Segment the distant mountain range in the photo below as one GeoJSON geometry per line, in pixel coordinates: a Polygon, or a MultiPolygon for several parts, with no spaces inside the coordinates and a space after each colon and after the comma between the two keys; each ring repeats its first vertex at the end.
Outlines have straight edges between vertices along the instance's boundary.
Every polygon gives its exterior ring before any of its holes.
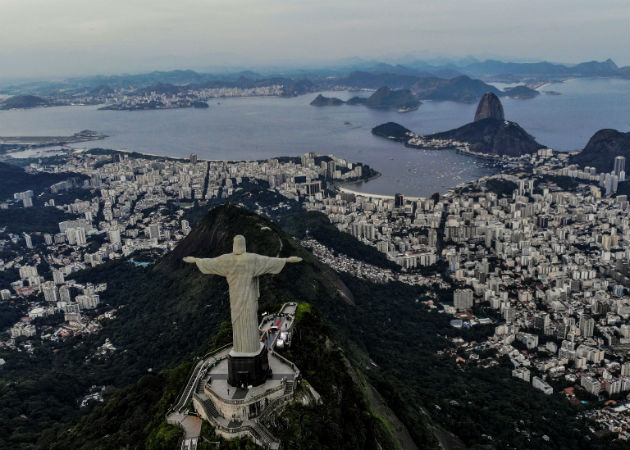
{"type": "MultiPolygon", "coordinates": [[[[90,98],[101,99],[121,90],[134,96],[153,91],[160,93],[181,92],[181,89],[228,88],[249,88],[265,86],[282,86],[282,96],[292,96],[312,92],[334,89],[378,89],[382,87],[393,89],[409,89],[418,99],[475,102],[486,92],[493,92],[497,95],[527,98],[537,95],[535,90],[524,85],[502,92],[485,82],[492,81],[517,82],[528,84],[552,81],[559,81],[574,77],[607,77],[630,78],[630,67],[618,67],[611,59],[600,62],[594,61],[571,65],[558,64],[549,62],[517,63],[488,60],[482,62],[466,60],[457,63],[431,64],[421,61],[411,61],[404,65],[375,62],[367,64],[349,64],[344,67],[332,67],[313,70],[263,74],[251,71],[215,74],[198,72],[190,70],[156,71],[143,74],[78,77],[52,82],[43,81],[15,84],[1,89],[0,93],[17,96],[38,96],[46,101],[54,101],[81,98],[83,102],[90,98]]],[[[28,103],[26,99],[20,99],[21,104],[28,103]]],[[[29,105],[4,107],[33,107],[29,105]]]]}
{"type": "Polygon", "coordinates": [[[618,67],[610,58],[608,60],[601,62],[593,61],[577,64],[572,66],[547,62],[525,63],[512,63],[493,60],[488,60],[467,65],[461,68],[462,72],[472,76],[493,80],[515,80],[519,81],[532,78],[545,80],[564,79],[571,77],[615,77],[630,78],[630,66],[618,67]]]}

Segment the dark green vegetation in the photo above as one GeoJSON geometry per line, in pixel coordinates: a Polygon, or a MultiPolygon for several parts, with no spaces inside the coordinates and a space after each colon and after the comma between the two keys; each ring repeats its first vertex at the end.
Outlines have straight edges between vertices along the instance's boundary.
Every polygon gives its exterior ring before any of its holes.
{"type": "Polygon", "coordinates": [[[346,104],[351,105],[365,105],[366,101],[367,101],[367,97],[363,97],[355,96],[346,101],[346,104]]]}
{"type": "Polygon", "coordinates": [[[92,199],[98,194],[94,188],[90,189],[75,187],[70,189],[61,191],[55,193],[46,191],[36,199],[35,205],[42,204],[53,199],[56,205],[65,205],[73,203],[77,200],[83,201],[92,199]]]}
{"type": "Polygon", "coordinates": [[[326,97],[321,94],[320,94],[309,104],[312,106],[339,106],[345,103],[344,102],[344,101],[338,98],[334,97],[326,97]]]}
{"type": "Polygon", "coordinates": [[[588,166],[596,168],[598,172],[609,172],[613,170],[614,166],[614,160],[616,156],[624,156],[626,159],[626,177],[630,172],[630,132],[623,133],[612,129],[602,129],[595,133],[581,152],[571,157],[570,161],[582,167],[588,166]]]}
{"type": "MultiPolygon", "coordinates": [[[[16,323],[22,316],[22,312],[20,309],[5,303],[0,303],[0,331],[16,323]]],[[[0,286],[3,290],[5,288],[0,280],[0,286]]]]}
{"type": "Polygon", "coordinates": [[[287,356],[297,364],[306,380],[317,390],[324,400],[322,405],[308,408],[298,404],[291,405],[285,410],[273,431],[281,437],[284,448],[291,449],[314,449],[335,448],[351,450],[358,449],[398,449],[395,438],[378,416],[371,412],[369,403],[363,392],[364,387],[357,382],[357,375],[341,349],[329,341],[332,331],[316,310],[309,305],[297,312],[299,331],[287,356]]]}
{"type": "MultiPolygon", "coordinates": [[[[223,206],[212,210],[172,252],[153,267],[143,269],[119,260],[76,275],[77,282],[111,283],[102,300],[118,308],[117,319],[104,322],[101,334],[55,344],[35,342],[35,359],[24,354],[0,353],[8,361],[0,373],[0,448],[121,448],[158,448],[174,441],[175,432],[158,419],[176,391],[185,368],[163,373],[229,340],[228,304],[227,283],[220,277],[205,276],[180,260],[185,256],[211,257],[231,251],[233,235],[241,233],[247,237],[249,251],[270,255],[299,255],[305,262],[288,265],[279,275],[260,278],[260,310],[272,311],[288,300],[306,301],[312,306],[299,308],[296,340],[289,355],[301,368],[306,379],[323,396],[323,406],[308,408],[295,405],[288,409],[274,431],[289,448],[318,449],[393,448],[395,439],[384,421],[373,413],[364,393],[368,383],[375,387],[404,423],[420,448],[435,448],[434,432],[440,425],[458,435],[466,446],[479,448],[570,449],[599,448],[583,424],[574,418],[574,411],[559,394],[549,397],[510,377],[509,363],[489,370],[456,366],[447,336],[470,338],[468,331],[450,328],[448,316],[430,311],[423,304],[427,288],[394,283],[377,285],[335,272],[317,261],[271,221],[233,206],[223,206]],[[75,403],[93,384],[116,386],[106,403],[96,407],[82,420],[75,403]],[[94,349],[108,337],[118,349],[110,358],[94,358],[94,349]],[[530,439],[514,431],[515,427],[530,432],[530,439]]],[[[302,219],[291,225],[298,232],[305,227],[302,219]]],[[[474,336],[481,337],[493,330],[480,329],[474,336]]],[[[324,223],[318,225],[332,233],[340,233],[324,223]]]]}
{"type": "Polygon", "coordinates": [[[421,104],[417,97],[407,89],[393,90],[387,87],[381,87],[366,100],[365,104],[368,108],[379,109],[389,109],[408,110],[417,109],[421,104]]]}
{"type": "Polygon", "coordinates": [[[33,190],[36,195],[56,183],[71,178],[83,178],[83,176],[72,173],[43,173],[31,174],[27,173],[20,167],[0,162],[0,201],[12,197],[14,193],[29,190],[33,190]]]}
{"type": "Polygon", "coordinates": [[[520,85],[515,87],[507,88],[504,90],[507,95],[512,98],[525,99],[531,99],[541,94],[538,91],[530,88],[524,85],[520,85]]]}
{"type": "Polygon", "coordinates": [[[555,184],[557,186],[561,189],[567,191],[574,191],[579,186],[580,182],[584,182],[584,180],[578,181],[574,178],[567,176],[544,175],[537,178],[535,182],[535,187],[538,192],[542,193],[541,185],[555,184]]]}
{"type": "Polygon", "coordinates": [[[470,151],[501,156],[519,156],[534,153],[539,149],[545,147],[540,144],[522,128],[517,123],[489,118],[472,122],[453,130],[437,133],[427,136],[428,138],[445,139],[452,139],[470,143],[470,151]]]}
{"type": "Polygon", "coordinates": [[[38,107],[43,106],[49,106],[50,102],[43,98],[37,96],[31,95],[18,95],[8,98],[0,103],[0,109],[30,108],[38,107]]]}
{"type": "MultiPolygon", "coordinates": [[[[352,296],[336,273],[314,260],[310,254],[284,235],[276,225],[260,217],[234,207],[222,207],[215,210],[201,222],[177,248],[152,269],[139,269],[123,261],[113,262],[76,276],[77,281],[117,280],[103,297],[104,301],[119,307],[118,319],[105,322],[102,334],[86,340],[70,353],[72,342],[55,354],[45,347],[37,350],[55,361],[52,371],[47,364],[39,370],[48,370],[51,377],[64,375],[64,379],[77,380],[76,384],[63,390],[68,400],[76,398],[93,383],[124,387],[132,384],[151,368],[155,372],[178,365],[229,339],[230,329],[219,325],[228,317],[227,284],[223,278],[201,275],[195,267],[181,262],[182,255],[213,256],[230,251],[232,235],[245,232],[249,240],[248,250],[266,254],[287,256],[296,253],[306,261],[299,265],[289,265],[279,276],[261,278],[261,310],[275,310],[285,301],[300,298],[319,304],[347,304],[352,296]],[[75,363],[93,351],[95,345],[102,342],[107,336],[119,349],[111,358],[91,361],[89,366],[75,363]],[[266,225],[273,231],[261,230],[266,225]]],[[[320,345],[327,339],[324,323],[308,319],[304,312],[302,317],[305,322],[304,342],[293,347],[306,361],[313,353],[322,356],[304,365],[309,382],[326,397],[323,408],[305,409],[299,413],[303,420],[323,430],[331,423],[338,423],[338,432],[320,433],[315,443],[321,447],[309,447],[312,436],[299,434],[293,428],[283,431],[282,439],[297,443],[303,448],[352,448],[357,439],[366,443],[364,448],[376,448],[372,433],[375,418],[365,412],[365,402],[359,391],[347,379],[339,350],[320,345]],[[333,391],[336,397],[327,397],[333,391]]],[[[91,445],[95,448],[111,448],[107,442],[119,443],[127,440],[128,448],[150,448],[150,442],[162,426],[151,418],[163,411],[152,409],[140,414],[146,404],[167,396],[158,392],[160,384],[149,384],[150,394],[141,393],[142,387],[121,391],[102,407],[98,407],[87,422],[82,422],[68,434],[66,424],[44,434],[37,444],[41,448],[91,445]],[[114,411],[130,415],[135,422],[150,419],[143,427],[121,427],[121,418],[111,416],[114,411]],[[98,423],[98,431],[84,438],[84,424],[98,423]]],[[[31,378],[9,361],[4,375],[25,380],[3,393],[0,410],[10,430],[20,422],[19,412],[33,418],[42,413],[44,395],[52,396],[51,392],[29,392],[32,403],[20,406],[6,398],[10,391],[18,399],[17,390],[31,378]]],[[[19,427],[20,432],[4,433],[17,448],[22,448],[39,433],[42,422],[26,421],[33,433],[28,435],[23,427],[19,427]]],[[[48,414],[66,413],[65,417],[70,420],[78,415],[71,405],[65,409],[55,405],[48,414]]],[[[47,386],[48,390],[58,395],[55,386],[47,386]]]]}
{"type": "Polygon", "coordinates": [[[616,195],[625,195],[630,196],[630,181],[626,180],[627,181],[620,182],[618,185],[618,189],[616,193],[616,195]]]}
{"type": "Polygon", "coordinates": [[[584,425],[575,418],[575,412],[560,395],[546,396],[525,383],[517,383],[511,376],[511,363],[505,361],[499,366],[491,369],[471,368],[459,369],[452,356],[437,356],[435,352],[449,347],[443,335],[462,336],[467,340],[467,330],[456,330],[448,326],[449,317],[426,310],[414,300],[423,297],[423,289],[398,284],[372,285],[343,275],[343,279],[356,298],[356,308],[338,309],[330,318],[352,341],[357,342],[379,367],[367,370],[369,377],[403,420],[418,443],[426,439],[422,434],[424,427],[415,424],[427,411],[434,422],[455,433],[467,446],[476,448],[569,449],[605,448],[592,440],[584,425]],[[522,434],[514,432],[515,426],[532,433],[529,440],[522,434]],[[543,439],[543,433],[550,437],[549,443],[543,439]],[[379,379],[392,389],[379,385],[379,379]],[[492,440],[485,438],[483,434],[492,436],[492,440]]]}
{"type": "Polygon", "coordinates": [[[511,181],[505,179],[497,178],[490,178],[486,183],[486,189],[490,192],[496,193],[498,197],[511,197],[512,193],[518,188],[517,184],[511,181]]]}
{"type": "Polygon", "coordinates": [[[0,228],[6,227],[6,233],[20,233],[24,232],[28,233],[35,232],[50,233],[54,234],[59,232],[58,223],[67,220],[71,220],[78,217],[76,214],[68,214],[54,207],[35,206],[28,208],[18,208],[0,209],[0,228]]]}
{"type": "Polygon", "coordinates": [[[408,141],[409,137],[407,133],[410,133],[410,130],[397,123],[393,122],[389,122],[376,126],[371,131],[373,135],[381,137],[392,140],[397,142],[401,142],[405,143],[408,141]]]}
{"type": "Polygon", "coordinates": [[[286,233],[299,239],[306,237],[312,237],[334,251],[365,262],[387,269],[395,269],[400,267],[386,258],[386,256],[371,246],[364,244],[353,236],[347,233],[340,233],[337,229],[330,221],[326,215],[320,212],[312,211],[304,211],[285,215],[279,218],[278,222],[281,227],[286,233]]]}
{"type": "Polygon", "coordinates": [[[388,87],[384,86],[375,91],[371,96],[366,98],[362,97],[353,97],[346,102],[336,97],[329,98],[320,94],[309,104],[313,106],[339,106],[345,103],[349,105],[364,105],[373,109],[396,109],[406,111],[417,109],[421,103],[413,93],[408,89],[393,90],[388,87]]]}
{"type": "Polygon", "coordinates": [[[68,429],[66,424],[47,430],[38,440],[42,448],[63,450],[71,448],[79,450],[104,449],[172,450],[176,448],[181,433],[178,428],[167,424],[164,419],[166,412],[177,396],[188,375],[193,362],[186,362],[174,369],[144,376],[135,384],[113,392],[106,403],[93,409],[90,413],[80,419],[77,424],[68,429]],[[149,428],[151,433],[146,435],[149,428]]]}

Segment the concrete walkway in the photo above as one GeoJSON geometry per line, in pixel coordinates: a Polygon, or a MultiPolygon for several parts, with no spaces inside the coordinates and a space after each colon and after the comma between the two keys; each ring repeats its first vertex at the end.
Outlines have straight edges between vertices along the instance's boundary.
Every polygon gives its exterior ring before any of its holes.
{"type": "Polygon", "coordinates": [[[167,416],[167,422],[170,424],[180,426],[184,431],[184,439],[188,439],[197,438],[200,436],[202,423],[201,419],[195,416],[192,416],[181,413],[172,413],[167,416]]]}

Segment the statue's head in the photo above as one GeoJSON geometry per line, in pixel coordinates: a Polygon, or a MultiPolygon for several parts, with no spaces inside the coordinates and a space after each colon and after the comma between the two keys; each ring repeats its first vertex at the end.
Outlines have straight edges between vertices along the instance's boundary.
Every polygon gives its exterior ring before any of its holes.
{"type": "Polygon", "coordinates": [[[233,253],[237,255],[238,255],[242,254],[246,252],[246,241],[244,236],[240,235],[236,235],[234,238],[233,243],[233,253]]]}

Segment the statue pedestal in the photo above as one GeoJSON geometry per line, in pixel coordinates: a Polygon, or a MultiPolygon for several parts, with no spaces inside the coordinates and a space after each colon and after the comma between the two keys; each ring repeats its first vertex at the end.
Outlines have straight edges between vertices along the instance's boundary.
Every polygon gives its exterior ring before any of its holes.
{"type": "Polygon", "coordinates": [[[234,387],[242,387],[247,389],[247,386],[258,386],[264,383],[271,375],[271,371],[269,365],[267,348],[261,343],[261,347],[259,352],[252,354],[246,354],[230,352],[228,356],[228,384],[234,387]]]}

